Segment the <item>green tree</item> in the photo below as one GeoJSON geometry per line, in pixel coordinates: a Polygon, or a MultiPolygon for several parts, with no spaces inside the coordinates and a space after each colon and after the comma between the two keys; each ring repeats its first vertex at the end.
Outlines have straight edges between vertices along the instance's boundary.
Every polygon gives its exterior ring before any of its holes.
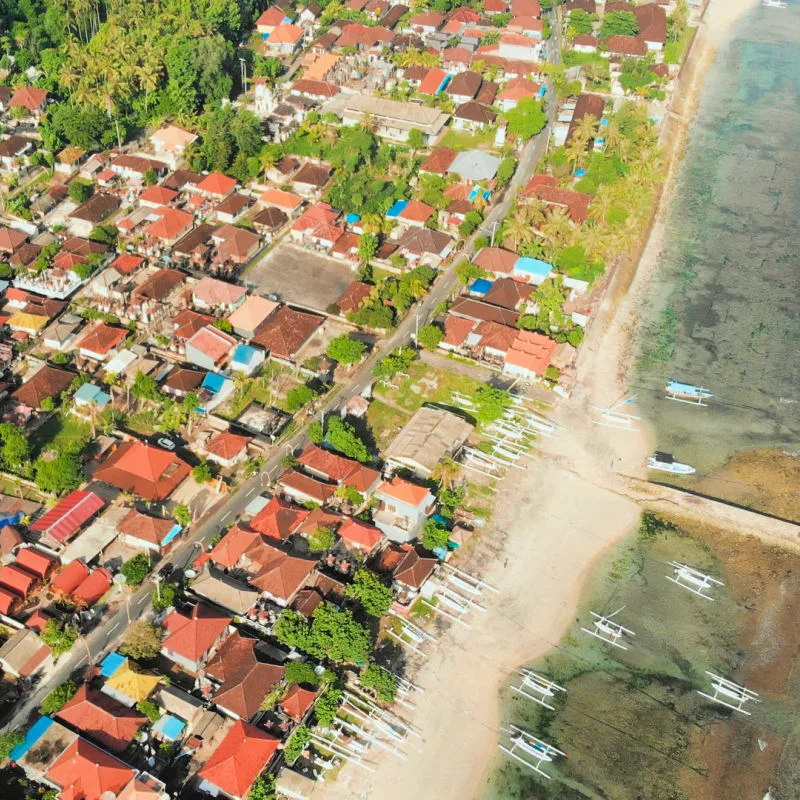
{"type": "Polygon", "coordinates": [[[335,415],[328,418],[325,440],[332,448],[342,454],[363,463],[369,461],[369,453],[366,445],[356,432],[353,426],[335,415]]]}
{"type": "Polygon", "coordinates": [[[53,688],[43,701],[39,708],[39,712],[43,715],[53,716],[76,694],[78,687],[76,683],[71,680],[67,680],[53,688]]]}
{"type": "Polygon", "coordinates": [[[229,334],[233,332],[233,326],[231,322],[226,319],[219,318],[214,320],[213,325],[214,327],[223,332],[229,334]]]}
{"type": "Polygon", "coordinates": [[[337,716],[339,708],[341,704],[343,695],[341,690],[334,687],[330,687],[319,697],[314,706],[314,712],[318,723],[321,727],[326,728],[330,727],[337,716]]]}
{"type": "Polygon", "coordinates": [[[44,397],[41,402],[41,407],[43,411],[48,412],[52,412],[55,408],[55,400],[51,397],[44,397]]]}
{"type": "Polygon", "coordinates": [[[331,528],[323,526],[317,526],[307,539],[309,548],[313,552],[322,552],[330,550],[335,545],[335,535],[331,528]]]}
{"type": "Polygon", "coordinates": [[[459,280],[464,286],[468,285],[474,280],[487,277],[489,274],[483,269],[469,261],[465,259],[456,265],[455,269],[459,280]]]}
{"type": "Polygon", "coordinates": [[[389,381],[395,378],[399,373],[407,371],[414,360],[416,355],[412,348],[400,347],[386,356],[378,362],[373,373],[377,380],[389,381]]]}
{"type": "Polygon", "coordinates": [[[367,349],[367,345],[363,342],[359,340],[351,338],[348,334],[343,334],[330,341],[326,349],[326,355],[341,364],[346,365],[351,365],[361,361],[367,349]]]}
{"type": "Polygon", "coordinates": [[[192,471],[193,478],[196,482],[201,484],[210,482],[213,478],[213,474],[210,466],[207,461],[203,461],[194,467],[192,471]]]}
{"type": "Polygon", "coordinates": [[[276,624],[275,634],[280,642],[289,646],[295,646],[317,658],[324,658],[341,663],[359,663],[365,661],[372,647],[372,638],[369,630],[356,621],[349,610],[343,610],[330,603],[326,602],[316,608],[310,622],[292,610],[283,610],[276,624]]]}
{"type": "Polygon", "coordinates": [[[377,664],[370,663],[362,673],[359,679],[362,686],[366,688],[372,688],[381,701],[389,703],[394,702],[397,694],[398,681],[395,675],[377,664]]]}
{"type": "Polygon", "coordinates": [[[597,16],[588,12],[583,9],[575,9],[569,12],[569,17],[568,32],[572,38],[578,35],[586,35],[593,33],[593,24],[597,16]]]}
{"type": "Polygon", "coordinates": [[[425,144],[424,136],[420,130],[416,128],[412,128],[409,132],[407,143],[413,153],[424,148],[425,144]]]}
{"type": "Polygon", "coordinates": [[[348,597],[357,601],[365,612],[370,616],[378,618],[384,615],[391,605],[393,596],[392,591],[380,578],[377,574],[366,568],[361,568],[355,574],[353,582],[346,588],[345,592],[348,597]]]}
{"type": "Polygon", "coordinates": [[[306,725],[300,725],[289,738],[284,748],[284,758],[289,765],[293,764],[307,747],[311,740],[311,731],[306,725]]]}
{"type": "Polygon", "coordinates": [[[41,640],[50,647],[53,653],[56,658],[70,650],[78,639],[78,629],[70,623],[61,621],[56,619],[51,619],[45,625],[40,635],[41,640]]]}
{"type": "Polygon", "coordinates": [[[308,434],[310,441],[316,444],[321,444],[324,440],[324,432],[321,423],[315,420],[309,425],[308,434]]]}
{"type": "Polygon", "coordinates": [[[296,412],[311,402],[317,397],[317,393],[309,386],[306,384],[294,387],[286,394],[285,405],[287,410],[292,413],[296,412]]]}
{"type": "Polygon", "coordinates": [[[358,242],[358,247],[359,259],[364,263],[370,262],[376,255],[378,251],[378,238],[373,232],[365,232],[360,235],[358,242]]]}
{"type": "Polygon", "coordinates": [[[262,774],[257,777],[251,786],[247,796],[247,800],[275,800],[276,796],[276,787],[274,774],[262,774]]]}
{"type": "Polygon", "coordinates": [[[547,116],[542,107],[541,101],[531,98],[524,98],[517,103],[516,107],[503,114],[508,123],[507,128],[508,133],[518,137],[523,140],[528,140],[540,132],[547,123],[547,116]]]}
{"type": "Polygon", "coordinates": [[[517,167],[517,160],[513,157],[506,157],[500,164],[497,171],[496,178],[498,185],[502,188],[508,184],[515,172],[517,167]]]}
{"type": "Polygon", "coordinates": [[[75,202],[80,204],[86,202],[94,193],[93,185],[81,180],[74,180],[70,185],[68,191],[70,198],[75,202]]]}
{"type": "Polygon", "coordinates": [[[355,507],[360,506],[364,501],[364,497],[355,487],[344,484],[340,484],[336,489],[334,493],[335,497],[346,502],[355,507]]]}
{"type": "Polygon", "coordinates": [[[78,453],[63,452],[54,459],[48,461],[40,457],[34,464],[35,484],[43,491],[59,495],[77,488],[83,483],[84,477],[78,453]]]}
{"type": "Polygon", "coordinates": [[[478,422],[488,424],[501,418],[507,408],[511,406],[510,396],[506,390],[498,389],[487,385],[479,388],[476,393],[474,398],[475,408],[474,414],[478,422]]]}
{"type": "Polygon", "coordinates": [[[424,523],[421,539],[422,546],[431,551],[446,547],[449,539],[449,531],[437,524],[435,520],[429,519],[424,523]]]}
{"type": "Polygon", "coordinates": [[[0,454],[4,465],[14,471],[18,471],[30,462],[30,442],[21,429],[10,423],[0,423],[0,440],[2,440],[2,448],[0,454]]]}
{"type": "Polygon", "coordinates": [[[143,553],[139,553],[121,565],[120,571],[126,578],[128,585],[133,586],[140,586],[150,572],[150,562],[148,556],[143,553]]]}
{"type": "Polygon", "coordinates": [[[156,401],[161,400],[161,394],[156,381],[152,376],[147,375],[140,371],[136,373],[131,389],[132,396],[138,399],[156,401]]]}
{"type": "Polygon", "coordinates": [[[154,611],[159,612],[163,611],[175,605],[175,600],[179,592],[179,587],[174,584],[162,582],[152,591],[152,606],[154,611]]]}
{"type": "Polygon", "coordinates": [[[158,705],[153,701],[145,699],[145,700],[140,701],[135,705],[138,711],[149,719],[151,723],[156,723],[161,716],[161,711],[158,705]]]}
{"type": "Polygon", "coordinates": [[[145,171],[142,176],[143,182],[145,186],[152,186],[156,184],[158,180],[158,176],[156,171],[152,168],[145,171]]]}
{"type": "Polygon", "coordinates": [[[25,736],[20,730],[6,731],[0,734],[0,761],[7,759],[14,748],[18,745],[22,744],[25,740],[25,736]]]}
{"type": "Polygon", "coordinates": [[[442,329],[437,325],[433,324],[429,324],[420,329],[418,337],[419,344],[426,350],[433,351],[437,349],[444,336],[442,329]]]}
{"type": "Polygon", "coordinates": [[[312,665],[306,662],[292,661],[287,663],[285,667],[284,678],[288,684],[303,684],[316,686],[318,682],[318,677],[312,665]]]}
{"type": "Polygon", "coordinates": [[[612,11],[604,14],[599,32],[599,38],[602,40],[617,35],[635,36],[639,31],[638,23],[636,17],[632,12],[624,11],[612,11]]]}
{"type": "Polygon", "coordinates": [[[153,659],[159,654],[161,647],[161,640],[160,629],[145,620],[138,620],[129,627],[119,648],[119,652],[134,659],[153,659]]]}
{"type": "Polygon", "coordinates": [[[173,517],[178,524],[185,528],[190,524],[192,518],[189,506],[184,504],[178,504],[173,510],[173,517]]]}

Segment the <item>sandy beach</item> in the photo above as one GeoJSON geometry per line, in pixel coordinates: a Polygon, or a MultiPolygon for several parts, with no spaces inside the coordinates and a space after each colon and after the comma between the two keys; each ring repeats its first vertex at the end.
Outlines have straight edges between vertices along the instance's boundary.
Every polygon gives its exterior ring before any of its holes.
{"type": "MultiPolygon", "coordinates": [[[[627,496],[625,475],[640,476],[650,444],[647,436],[592,425],[592,405],[608,406],[623,396],[632,335],[643,293],[658,261],[674,175],[684,143],[687,125],[679,123],[680,130],[669,141],[668,174],[658,213],[638,264],[621,265],[613,277],[580,354],[578,383],[570,399],[558,403],[553,416],[564,428],[556,439],[542,440],[526,471],[510,473],[500,489],[490,530],[463,566],[500,589],[499,593],[486,599],[487,613],[474,616],[471,629],[450,626],[427,662],[410,666],[409,675],[425,692],[415,697],[419,708],[408,716],[424,740],[407,748],[407,761],[370,753],[378,769],[373,775],[347,765],[332,784],[318,790],[321,797],[345,800],[467,799],[479,795],[495,755],[500,719],[498,689],[518,666],[538,658],[557,642],[573,619],[585,581],[599,557],[635,527],[642,507],[627,496]]],[[[685,84],[678,113],[685,124],[697,102],[705,72],[733,24],[754,5],[755,0],[712,0],[691,58],[694,76],[685,84]]]]}

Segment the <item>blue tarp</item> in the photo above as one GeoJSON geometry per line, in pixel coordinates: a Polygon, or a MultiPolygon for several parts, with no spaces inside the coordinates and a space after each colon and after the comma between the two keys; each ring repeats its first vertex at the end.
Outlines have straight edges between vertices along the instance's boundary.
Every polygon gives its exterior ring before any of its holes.
{"type": "Polygon", "coordinates": [[[586,170],[582,168],[578,168],[580,169],[576,169],[574,173],[576,177],[582,177],[586,175],[586,170]]]}
{"type": "Polygon", "coordinates": [[[360,221],[361,217],[360,215],[353,213],[348,213],[345,218],[345,222],[348,224],[352,224],[356,222],[360,221]]]}
{"type": "Polygon", "coordinates": [[[168,545],[170,543],[180,534],[183,529],[181,526],[176,524],[170,530],[162,542],[162,546],[168,545]]]}
{"type": "Polygon", "coordinates": [[[539,259],[528,257],[520,257],[514,265],[514,271],[547,278],[553,269],[552,265],[539,259]]]}
{"type": "Polygon", "coordinates": [[[50,717],[41,716],[27,732],[23,743],[17,745],[11,750],[10,755],[11,760],[18,761],[32,748],[45,733],[54,722],[50,717]]]}
{"type": "Polygon", "coordinates": [[[482,278],[474,281],[469,290],[473,293],[478,294],[484,295],[491,289],[493,282],[482,278]]]}
{"type": "Polygon", "coordinates": [[[219,392],[225,384],[226,378],[223,376],[212,372],[208,372],[205,377],[201,385],[204,388],[215,394],[219,392]]]}
{"type": "Polygon", "coordinates": [[[386,213],[386,217],[390,217],[392,218],[397,217],[404,211],[408,204],[408,200],[397,200],[392,206],[386,213]]]}
{"type": "Polygon", "coordinates": [[[546,94],[547,89],[545,85],[541,86],[541,87],[539,91],[539,96],[543,98],[546,94]]]}
{"type": "Polygon", "coordinates": [[[101,663],[100,675],[106,678],[110,678],[122,665],[126,661],[125,657],[118,653],[112,652],[105,657],[101,663]]]}
{"type": "Polygon", "coordinates": [[[468,200],[472,201],[482,193],[484,199],[487,200],[490,198],[491,194],[490,190],[482,190],[482,187],[476,185],[471,191],[469,197],[468,195],[468,200]]]}
{"type": "Polygon", "coordinates": [[[178,739],[187,725],[184,721],[170,714],[164,714],[153,726],[153,731],[158,733],[166,739],[170,741],[174,741],[178,739]]]}
{"type": "Polygon", "coordinates": [[[444,90],[451,80],[452,76],[447,74],[440,85],[436,90],[434,94],[439,94],[444,90]]]}
{"type": "Polygon", "coordinates": [[[10,525],[12,526],[17,525],[25,516],[22,512],[18,512],[15,514],[4,517],[0,517],[0,528],[6,525],[10,525]]]}

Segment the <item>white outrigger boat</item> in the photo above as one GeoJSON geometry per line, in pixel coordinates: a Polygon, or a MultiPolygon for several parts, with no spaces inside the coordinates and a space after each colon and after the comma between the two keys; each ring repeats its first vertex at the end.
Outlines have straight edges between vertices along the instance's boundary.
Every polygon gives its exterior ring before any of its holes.
{"type": "Polygon", "coordinates": [[[673,455],[664,452],[656,451],[653,456],[648,457],[647,464],[650,469],[662,471],[675,474],[687,475],[695,473],[696,469],[693,466],[674,461],[673,455]]]}
{"type": "Polygon", "coordinates": [[[788,8],[788,3],[784,0],[762,0],[762,5],[767,7],[776,8],[788,8]]]}
{"type": "Polygon", "coordinates": [[[706,406],[705,400],[713,398],[713,394],[702,386],[699,387],[673,380],[669,380],[665,389],[666,395],[666,399],[702,406],[706,406]]]}

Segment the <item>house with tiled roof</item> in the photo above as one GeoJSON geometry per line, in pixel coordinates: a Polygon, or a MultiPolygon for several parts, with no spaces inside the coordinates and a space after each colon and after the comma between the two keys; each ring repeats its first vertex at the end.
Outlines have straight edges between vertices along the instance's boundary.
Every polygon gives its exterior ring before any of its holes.
{"type": "Polygon", "coordinates": [[[104,322],[99,322],[94,328],[90,329],[78,343],[79,352],[83,357],[102,362],[115,356],[121,343],[127,338],[129,330],[115,327],[104,322]]]}
{"type": "Polygon", "coordinates": [[[244,800],[255,780],[267,766],[274,756],[280,745],[280,740],[251,724],[238,720],[231,729],[198,774],[201,780],[200,789],[214,796],[223,795],[231,800],[244,800]]]}
{"type": "Polygon", "coordinates": [[[209,561],[225,569],[234,569],[243,566],[243,558],[250,548],[260,543],[262,535],[258,532],[237,524],[230,528],[227,532],[214,547],[209,554],[209,561]]]}
{"type": "Polygon", "coordinates": [[[278,488],[283,495],[299,503],[311,503],[324,505],[331,501],[335,495],[336,486],[321,481],[295,469],[289,469],[278,478],[277,484],[278,488]]]}
{"type": "Polygon", "coordinates": [[[219,172],[212,172],[203,178],[203,179],[196,187],[197,192],[215,200],[221,200],[236,189],[238,181],[219,172]]]}
{"type": "Polygon", "coordinates": [[[302,241],[304,237],[312,235],[317,228],[323,225],[336,223],[342,213],[325,202],[317,202],[307,208],[295,222],[292,226],[290,232],[290,237],[296,241],[302,241]]]}
{"type": "Polygon", "coordinates": [[[433,494],[425,487],[412,483],[395,475],[391,480],[382,482],[374,492],[374,497],[377,502],[377,509],[373,515],[373,523],[390,539],[397,542],[406,542],[418,536],[426,520],[433,512],[436,500],[433,494]]]}
{"type": "Polygon", "coordinates": [[[484,247],[472,258],[472,263],[484,270],[495,275],[507,275],[511,273],[518,258],[517,254],[499,247],[484,247]]]}
{"type": "Polygon", "coordinates": [[[105,694],[90,688],[87,684],[83,684],[72,698],[57,713],[58,719],[97,744],[114,753],[123,753],[147,721],[146,717],[133,708],[129,708],[105,694]]]}
{"type": "Polygon", "coordinates": [[[438,147],[433,149],[431,153],[423,162],[420,166],[419,171],[440,175],[445,175],[458,154],[457,151],[447,147],[438,147]]]}
{"type": "Polygon", "coordinates": [[[473,100],[465,103],[458,107],[453,116],[453,126],[456,130],[471,131],[476,131],[481,130],[494,122],[497,116],[496,112],[490,107],[473,100]]]}
{"type": "Polygon", "coordinates": [[[303,28],[292,24],[280,24],[274,28],[264,42],[265,51],[285,55],[290,55],[296,52],[301,46],[305,33],[303,28]]]}
{"type": "Polygon", "coordinates": [[[324,318],[304,311],[300,311],[287,306],[282,306],[271,316],[253,338],[253,342],[259,345],[269,352],[271,357],[279,360],[292,361],[317,330],[324,324],[324,318]]]}
{"type": "Polygon", "coordinates": [[[242,580],[232,575],[227,574],[218,569],[211,563],[205,563],[191,585],[191,590],[194,595],[226,611],[239,616],[246,615],[253,610],[259,599],[259,593],[242,580]]]}
{"type": "Polygon", "coordinates": [[[427,582],[433,575],[438,564],[438,559],[424,552],[409,544],[393,544],[380,553],[375,568],[380,573],[390,573],[392,580],[394,593],[396,602],[406,606],[411,605],[421,592],[427,582]]]}
{"type": "Polygon", "coordinates": [[[101,463],[94,475],[95,480],[108,483],[124,491],[130,492],[152,502],[166,499],[191,472],[190,466],[173,453],[137,440],[124,442],[101,463]]]}
{"type": "Polygon", "coordinates": [[[209,460],[219,464],[226,468],[232,468],[247,458],[247,447],[253,437],[235,434],[227,430],[214,435],[204,446],[203,450],[209,460]]]}
{"type": "Polygon", "coordinates": [[[546,369],[552,360],[557,347],[557,343],[545,335],[530,331],[520,330],[511,348],[506,352],[503,368],[504,373],[521,377],[529,380],[544,375],[546,369]]]}
{"type": "Polygon", "coordinates": [[[8,103],[8,109],[19,108],[23,109],[29,114],[38,119],[46,105],[48,97],[48,91],[28,86],[23,86],[16,90],[8,103]]]}
{"type": "Polygon", "coordinates": [[[33,593],[37,591],[41,584],[41,580],[35,575],[20,567],[12,563],[4,566],[0,567],[0,587],[18,596],[24,600],[29,598],[33,593]]]}
{"type": "Polygon", "coordinates": [[[165,541],[175,526],[174,521],[156,517],[131,509],[116,527],[122,541],[135,549],[161,552],[165,541]]]}
{"type": "Polygon", "coordinates": [[[192,288],[192,300],[194,305],[201,310],[218,309],[228,314],[244,302],[246,295],[246,291],[244,287],[209,276],[205,276],[192,288]]]}
{"type": "Polygon", "coordinates": [[[148,239],[157,241],[163,245],[175,244],[180,238],[190,230],[194,223],[193,215],[179,209],[168,207],[161,207],[156,210],[157,218],[146,226],[143,231],[143,235],[148,239]]]}
{"type": "Polygon", "coordinates": [[[397,243],[398,250],[410,262],[416,264],[426,264],[437,268],[450,253],[454,246],[453,239],[445,233],[425,228],[411,228],[401,236],[397,243]]]}
{"type": "Polygon", "coordinates": [[[173,329],[173,334],[179,343],[183,344],[200,330],[205,327],[213,323],[214,317],[196,312],[189,309],[184,309],[174,316],[171,322],[173,329]]]}
{"type": "Polygon", "coordinates": [[[25,547],[18,550],[16,556],[14,563],[28,572],[34,575],[42,581],[48,580],[53,572],[59,567],[59,559],[54,555],[52,555],[36,547],[25,547]]]}
{"type": "Polygon", "coordinates": [[[278,303],[258,295],[249,295],[227,318],[237,336],[248,341],[252,339],[271,316],[279,307],[278,303]]]}
{"type": "Polygon", "coordinates": [[[309,511],[274,495],[269,502],[249,523],[250,528],[268,538],[280,541],[285,541],[308,515],[309,511]]]}
{"type": "Polygon", "coordinates": [[[259,196],[259,202],[267,206],[274,206],[290,214],[297,210],[303,204],[303,199],[299,196],[291,192],[269,188],[259,196]]]}
{"type": "Polygon", "coordinates": [[[433,216],[435,209],[431,206],[418,200],[410,200],[396,218],[409,226],[416,227],[424,227],[425,223],[433,216]]]}
{"type": "Polygon", "coordinates": [[[380,472],[364,465],[357,461],[339,455],[312,443],[305,448],[297,459],[299,463],[305,471],[324,480],[352,487],[362,494],[369,494],[376,486],[380,478],[380,472]]]}
{"type": "Polygon", "coordinates": [[[601,52],[607,54],[628,56],[635,57],[643,57],[647,55],[648,51],[648,46],[642,39],[637,36],[625,35],[614,35],[602,41],[601,46],[601,52]]]}
{"type": "Polygon", "coordinates": [[[196,674],[216,651],[227,636],[232,618],[202,603],[198,603],[191,611],[185,612],[174,610],[167,616],[162,624],[166,634],[162,642],[161,652],[164,656],[192,674],[196,674]]]}
{"type": "Polygon", "coordinates": [[[12,633],[0,647],[0,667],[8,677],[27,679],[52,667],[53,661],[51,648],[44,643],[35,631],[25,628],[12,633]]]}
{"type": "Polygon", "coordinates": [[[269,7],[260,15],[256,21],[256,29],[260,34],[268,36],[278,26],[284,23],[291,22],[291,18],[287,15],[285,10],[274,5],[269,7]]]}
{"type": "Polygon", "coordinates": [[[479,73],[471,71],[462,71],[455,75],[448,84],[445,91],[455,103],[460,104],[466,103],[474,99],[481,87],[483,80],[479,73]]]}
{"type": "Polygon", "coordinates": [[[185,342],[185,355],[186,361],[206,370],[213,371],[220,369],[229,361],[233,350],[236,345],[236,339],[212,325],[208,325],[201,329],[185,342]]]}
{"type": "Polygon", "coordinates": [[[447,82],[448,73],[439,68],[432,68],[427,70],[425,77],[419,84],[417,91],[421,94],[430,95],[434,96],[440,93],[444,88],[447,82]]]}
{"type": "Polygon", "coordinates": [[[255,256],[261,245],[260,237],[251,231],[232,225],[223,225],[212,233],[211,238],[217,249],[216,260],[240,265],[245,264],[255,256]]]}
{"type": "Polygon", "coordinates": [[[242,636],[240,632],[236,630],[223,644],[204,670],[204,676],[214,681],[215,690],[211,700],[218,709],[234,719],[251,720],[258,713],[265,698],[284,678],[284,667],[266,662],[259,649],[258,640],[242,636]]]}
{"type": "Polygon", "coordinates": [[[169,162],[174,169],[182,158],[187,147],[197,140],[197,135],[175,125],[165,125],[150,136],[150,141],[154,148],[156,156],[169,162]]]}
{"type": "Polygon", "coordinates": [[[268,599],[284,607],[289,606],[296,595],[309,581],[316,568],[317,561],[292,556],[264,542],[259,548],[257,558],[261,566],[257,573],[249,579],[250,584],[258,589],[268,599]]]}
{"type": "Polygon", "coordinates": [[[160,185],[154,185],[145,189],[139,197],[140,204],[151,208],[156,208],[169,205],[179,196],[177,191],[172,190],[160,185]]]}
{"type": "Polygon", "coordinates": [[[381,530],[375,526],[353,517],[346,517],[337,530],[337,534],[345,547],[365,555],[373,554],[383,540],[383,535],[381,530]]]}
{"type": "Polygon", "coordinates": [[[43,775],[47,782],[59,788],[58,797],[62,800],[104,800],[111,794],[116,795],[135,778],[136,772],[126,764],[81,737],[76,737],[43,775]]]}
{"type": "Polygon", "coordinates": [[[552,176],[539,174],[534,176],[522,192],[522,197],[535,197],[552,208],[563,208],[574,222],[580,223],[585,221],[588,217],[590,204],[592,200],[592,195],[570,189],[561,188],[557,179],[552,176]]]}
{"type": "Polygon", "coordinates": [[[280,704],[280,709],[289,717],[297,722],[302,722],[314,704],[318,695],[318,691],[307,689],[297,684],[293,684],[280,704]]]}

